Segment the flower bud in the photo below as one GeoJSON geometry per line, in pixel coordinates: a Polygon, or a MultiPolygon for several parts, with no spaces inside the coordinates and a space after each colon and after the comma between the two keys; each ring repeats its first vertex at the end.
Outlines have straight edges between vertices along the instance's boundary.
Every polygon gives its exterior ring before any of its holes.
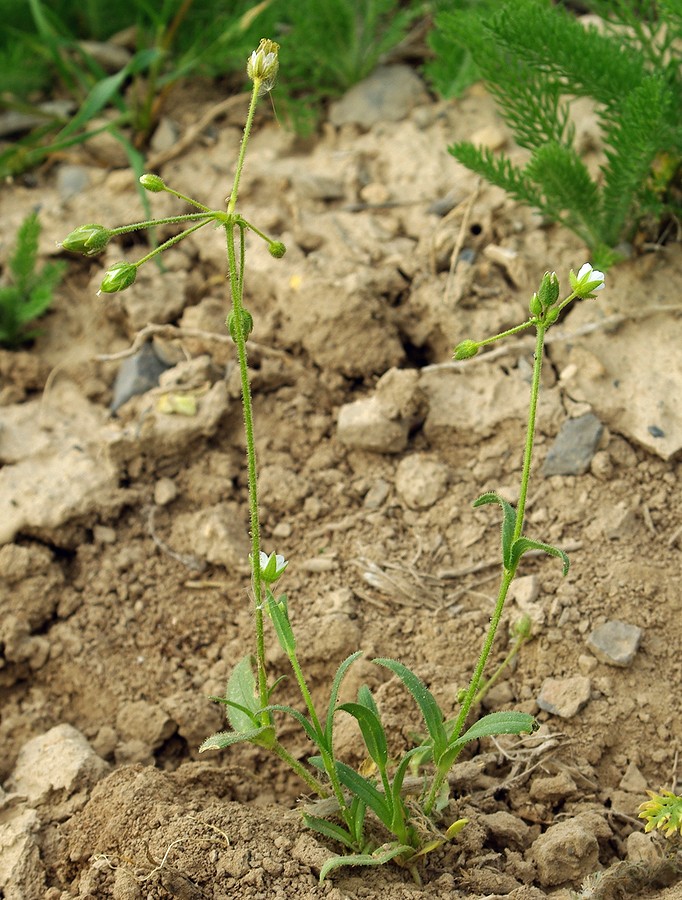
{"type": "Polygon", "coordinates": [[[557,301],[559,297],[560,288],[558,279],[555,272],[545,272],[539,289],[537,295],[544,309],[548,308],[554,305],[557,301]]]}
{"type": "Polygon", "coordinates": [[[590,263],[585,263],[580,269],[577,275],[571,269],[569,275],[572,290],[576,295],[582,299],[592,298],[596,292],[604,288],[604,284],[605,276],[603,272],[593,269],[590,263]]]}
{"type": "Polygon", "coordinates": [[[529,310],[532,316],[541,316],[543,309],[542,303],[537,293],[534,293],[530,301],[529,306],[529,310]]]}
{"type": "Polygon", "coordinates": [[[258,49],[253,51],[247,62],[247,76],[259,87],[259,95],[269,92],[274,86],[279,67],[278,56],[279,44],[267,39],[261,39],[258,49]]]}
{"type": "Polygon", "coordinates": [[[123,291],[133,284],[136,278],[137,270],[137,265],[125,262],[120,262],[113,265],[106,273],[100,287],[100,291],[106,293],[113,293],[123,291]]]}
{"type": "Polygon", "coordinates": [[[75,252],[80,252],[90,256],[99,252],[105,248],[110,239],[111,235],[110,231],[99,224],[86,224],[80,226],[70,233],[60,244],[64,249],[75,252]]]}
{"type": "Polygon", "coordinates": [[[463,341],[454,349],[453,356],[455,360],[462,360],[470,358],[474,356],[478,353],[479,345],[473,340],[468,339],[463,341]]]}
{"type": "MultiPolygon", "coordinates": [[[[241,308],[241,319],[242,331],[245,342],[253,329],[253,317],[246,309],[241,308]]],[[[226,323],[233,341],[237,344],[237,339],[236,318],[234,310],[231,310],[227,317],[226,323]]]]}
{"type": "Polygon", "coordinates": [[[166,188],[164,181],[157,174],[147,173],[141,176],[139,180],[140,184],[149,192],[163,192],[166,188]]]}
{"type": "Polygon", "coordinates": [[[544,322],[547,326],[554,324],[557,320],[559,316],[559,308],[553,308],[546,311],[544,322]]]}
{"type": "Polygon", "coordinates": [[[269,242],[268,249],[271,255],[275,258],[281,258],[285,255],[286,251],[285,245],[281,242],[277,241],[269,242]]]}

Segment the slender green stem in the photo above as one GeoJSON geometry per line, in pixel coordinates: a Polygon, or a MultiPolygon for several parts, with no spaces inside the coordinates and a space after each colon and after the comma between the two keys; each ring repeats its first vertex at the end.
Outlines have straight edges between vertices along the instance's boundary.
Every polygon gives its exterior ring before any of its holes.
{"type": "Polygon", "coordinates": [[[250,103],[237,162],[232,190],[228,201],[227,210],[228,214],[234,214],[237,200],[240,179],[244,163],[246,149],[258,100],[258,96],[260,85],[260,81],[254,81],[250,103]]]}
{"type": "Polygon", "coordinates": [[[108,230],[110,236],[113,236],[151,227],[166,224],[173,224],[188,221],[204,220],[208,221],[211,216],[212,211],[207,209],[204,213],[194,213],[157,219],[147,220],[138,223],[134,223],[108,230]]]}
{"type": "MultiPolygon", "coordinates": [[[[535,318],[530,324],[534,324],[537,332],[525,446],[522,469],[521,486],[512,543],[520,537],[522,532],[533,451],[537,406],[544,347],[544,338],[548,326],[535,318]]],[[[503,566],[501,582],[494,610],[482,649],[450,738],[450,742],[457,740],[461,735],[471,708],[479,692],[482,678],[494,641],[501,618],[509,589],[516,573],[517,563],[508,570],[503,566]]],[[[447,770],[436,772],[425,803],[425,812],[429,814],[434,805],[441,786],[447,774],[447,770]]]]}
{"type": "Polygon", "coordinates": [[[493,343],[501,339],[518,333],[526,329],[531,326],[536,324],[536,318],[532,318],[527,321],[495,335],[491,337],[474,342],[480,347],[493,343]]]}
{"type": "Polygon", "coordinates": [[[321,782],[313,776],[305,766],[288,752],[278,740],[273,744],[272,749],[308,786],[312,790],[321,798],[329,797],[329,793],[321,782]]]}
{"type": "Polygon", "coordinates": [[[203,226],[213,219],[204,217],[202,221],[191,227],[176,235],[157,247],[134,264],[138,267],[182,240],[189,235],[203,227],[203,226]]]}
{"type": "Polygon", "coordinates": [[[519,651],[526,639],[524,636],[518,636],[514,642],[508,654],[489,679],[479,688],[473,701],[474,705],[479,703],[497,682],[504,671],[519,651]]]}
{"type": "Polygon", "coordinates": [[[512,540],[512,544],[521,536],[523,528],[534,442],[537,407],[544,348],[544,340],[547,328],[545,324],[538,322],[536,326],[536,340],[529,406],[528,421],[524,454],[519,499],[517,507],[515,527],[512,540]]]}
{"type": "Polygon", "coordinates": [[[172,189],[165,185],[164,186],[164,191],[188,203],[189,204],[206,212],[212,212],[212,210],[194,199],[172,189]]]}
{"type": "MultiPolygon", "coordinates": [[[[256,662],[259,697],[261,707],[266,707],[269,701],[266,672],[263,603],[263,590],[260,565],[260,525],[258,507],[257,472],[255,442],[252,405],[245,337],[242,324],[243,268],[244,253],[243,240],[243,226],[240,226],[240,266],[237,262],[234,241],[235,224],[231,221],[225,227],[227,239],[227,250],[229,265],[229,276],[234,316],[234,326],[240,375],[247,458],[247,469],[250,515],[252,586],[254,597],[256,644],[256,662]]],[[[271,717],[268,712],[262,712],[261,717],[263,724],[271,724],[271,717]]]]}

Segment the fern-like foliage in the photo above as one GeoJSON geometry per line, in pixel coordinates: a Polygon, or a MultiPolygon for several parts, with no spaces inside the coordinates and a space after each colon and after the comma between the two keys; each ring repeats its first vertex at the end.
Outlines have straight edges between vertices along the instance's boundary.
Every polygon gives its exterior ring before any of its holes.
{"type": "Polygon", "coordinates": [[[679,46],[682,39],[682,0],[618,0],[612,3],[596,0],[590,6],[607,18],[602,27],[583,23],[548,0],[501,0],[494,9],[466,7],[438,15],[439,47],[447,41],[465,46],[520,145],[532,153],[524,168],[514,165],[509,158],[461,141],[448,149],[459,161],[514,197],[574,231],[592,250],[594,262],[605,268],[615,259],[613,248],[630,237],[642,219],[682,218],[682,210],[674,186],[682,171],[682,77],[679,46]],[[599,116],[605,148],[605,159],[597,181],[591,176],[575,148],[575,131],[571,116],[571,102],[576,97],[592,98],[599,116]]]}
{"type": "Polygon", "coordinates": [[[33,212],[24,221],[18,230],[15,248],[8,262],[9,276],[8,283],[0,287],[0,345],[12,348],[28,341],[37,334],[36,330],[28,327],[33,321],[46,311],[53,299],[53,291],[63,277],[65,266],[63,262],[49,263],[37,270],[38,244],[41,227],[37,214],[33,212]]]}

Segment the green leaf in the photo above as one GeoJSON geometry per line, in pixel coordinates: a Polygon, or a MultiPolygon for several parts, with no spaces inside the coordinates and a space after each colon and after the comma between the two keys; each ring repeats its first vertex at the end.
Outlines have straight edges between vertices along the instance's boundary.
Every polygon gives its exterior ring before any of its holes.
{"type": "Polygon", "coordinates": [[[321,868],[319,879],[322,883],[329,873],[335,869],[345,866],[378,866],[383,865],[401,854],[414,855],[414,848],[398,844],[380,848],[371,854],[362,854],[343,856],[338,856],[326,861],[321,868]]]}
{"type": "Polygon", "coordinates": [[[218,732],[203,741],[199,748],[199,752],[213,749],[222,750],[234,744],[242,742],[252,743],[258,746],[271,747],[274,737],[274,729],[270,726],[263,726],[258,728],[238,733],[233,731],[218,732]]]}
{"type": "Polygon", "coordinates": [[[337,760],[335,764],[339,779],[346,788],[355,796],[361,799],[375,814],[384,825],[390,829],[392,822],[392,804],[376,787],[370,780],[362,776],[349,766],[337,760]]]}
{"type": "Polygon", "coordinates": [[[510,570],[511,566],[511,544],[516,522],[516,512],[512,506],[495,492],[487,492],[480,496],[473,504],[474,508],[493,503],[497,503],[501,506],[503,513],[503,517],[501,533],[503,563],[506,570],[510,570]]]}
{"type": "Polygon", "coordinates": [[[310,815],[304,812],[303,817],[304,822],[307,827],[337,842],[342,844],[352,850],[357,849],[352,836],[348,830],[337,824],[321,818],[310,815]]]}
{"type": "Polygon", "coordinates": [[[369,755],[379,769],[380,773],[385,773],[388,760],[388,749],[386,737],[381,721],[373,711],[365,706],[358,703],[345,703],[338,707],[355,718],[359,726],[369,755]]]}
{"type": "Polygon", "coordinates": [[[530,550],[540,550],[554,557],[561,559],[563,563],[563,575],[566,576],[568,572],[570,563],[568,556],[564,551],[552,545],[522,537],[520,537],[514,543],[511,549],[512,566],[516,567],[522,555],[530,550]]]}
{"type": "Polygon", "coordinates": [[[439,756],[447,745],[447,738],[443,724],[444,716],[436,700],[423,682],[409,669],[401,663],[395,660],[386,658],[375,658],[373,662],[386,667],[400,678],[413,696],[421,711],[429,734],[434,744],[434,756],[439,756]]]}
{"type": "Polygon", "coordinates": [[[312,724],[299,710],[287,705],[272,704],[266,707],[261,711],[265,712],[278,711],[286,713],[290,715],[294,718],[301,724],[310,740],[316,745],[320,746],[320,737],[312,724]]]}
{"type": "Polygon", "coordinates": [[[332,684],[329,703],[326,716],[324,740],[326,749],[331,753],[333,745],[333,729],[334,715],[338,698],[340,687],[345,676],[350,666],[358,657],[362,655],[362,651],[356,651],[345,659],[339,666],[335,674],[332,684]]]}
{"type": "Polygon", "coordinates": [[[273,623],[280,644],[286,655],[290,656],[295,652],[296,646],[296,640],[289,620],[287,599],[284,593],[277,600],[269,589],[266,592],[266,610],[273,623]]]}
{"type": "Polygon", "coordinates": [[[464,734],[451,744],[452,747],[456,746],[460,747],[471,741],[486,737],[504,734],[511,734],[532,733],[537,727],[537,723],[532,715],[516,711],[497,711],[484,716],[471,726],[464,734]]]}
{"type": "Polygon", "coordinates": [[[254,722],[258,721],[258,715],[260,707],[256,691],[256,682],[252,667],[253,661],[252,656],[246,656],[235,666],[227,682],[225,698],[228,702],[227,718],[236,733],[246,733],[253,730],[254,722]]]}

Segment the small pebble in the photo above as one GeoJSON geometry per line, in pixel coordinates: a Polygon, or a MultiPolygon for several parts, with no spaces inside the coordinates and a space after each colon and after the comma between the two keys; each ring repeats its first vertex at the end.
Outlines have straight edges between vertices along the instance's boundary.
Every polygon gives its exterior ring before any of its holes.
{"type": "Polygon", "coordinates": [[[631,664],[637,651],[642,635],[642,630],[636,626],[616,620],[612,620],[593,630],[587,639],[587,646],[598,660],[609,665],[620,667],[626,667],[631,664]]]}
{"type": "Polygon", "coordinates": [[[591,685],[589,677],[581,675],[564,678],[550,678],[546,679],[537,698],[538,706],[543,710],[563,718],[571,718],[575,715],[587,704],[591,696],[591,685]]]}
{"type": "Polygon", "coordinates": [[[157,505],[161,506],[165,506],[172,502],[177,497],[178,491],[176,484],[173,480],[167,477],[162,477],[156,483],[154,489],[154,500],[157,505]]]}
{"type": "Polygon", "coordinates": [[[576,418],[567,420],[562,426],[544,462],[542,471],[545,476],[560,475],[580,475],[585,473],[588,469],[597,449],[603,430],[602,423],[591,413],[576,418]]]}

